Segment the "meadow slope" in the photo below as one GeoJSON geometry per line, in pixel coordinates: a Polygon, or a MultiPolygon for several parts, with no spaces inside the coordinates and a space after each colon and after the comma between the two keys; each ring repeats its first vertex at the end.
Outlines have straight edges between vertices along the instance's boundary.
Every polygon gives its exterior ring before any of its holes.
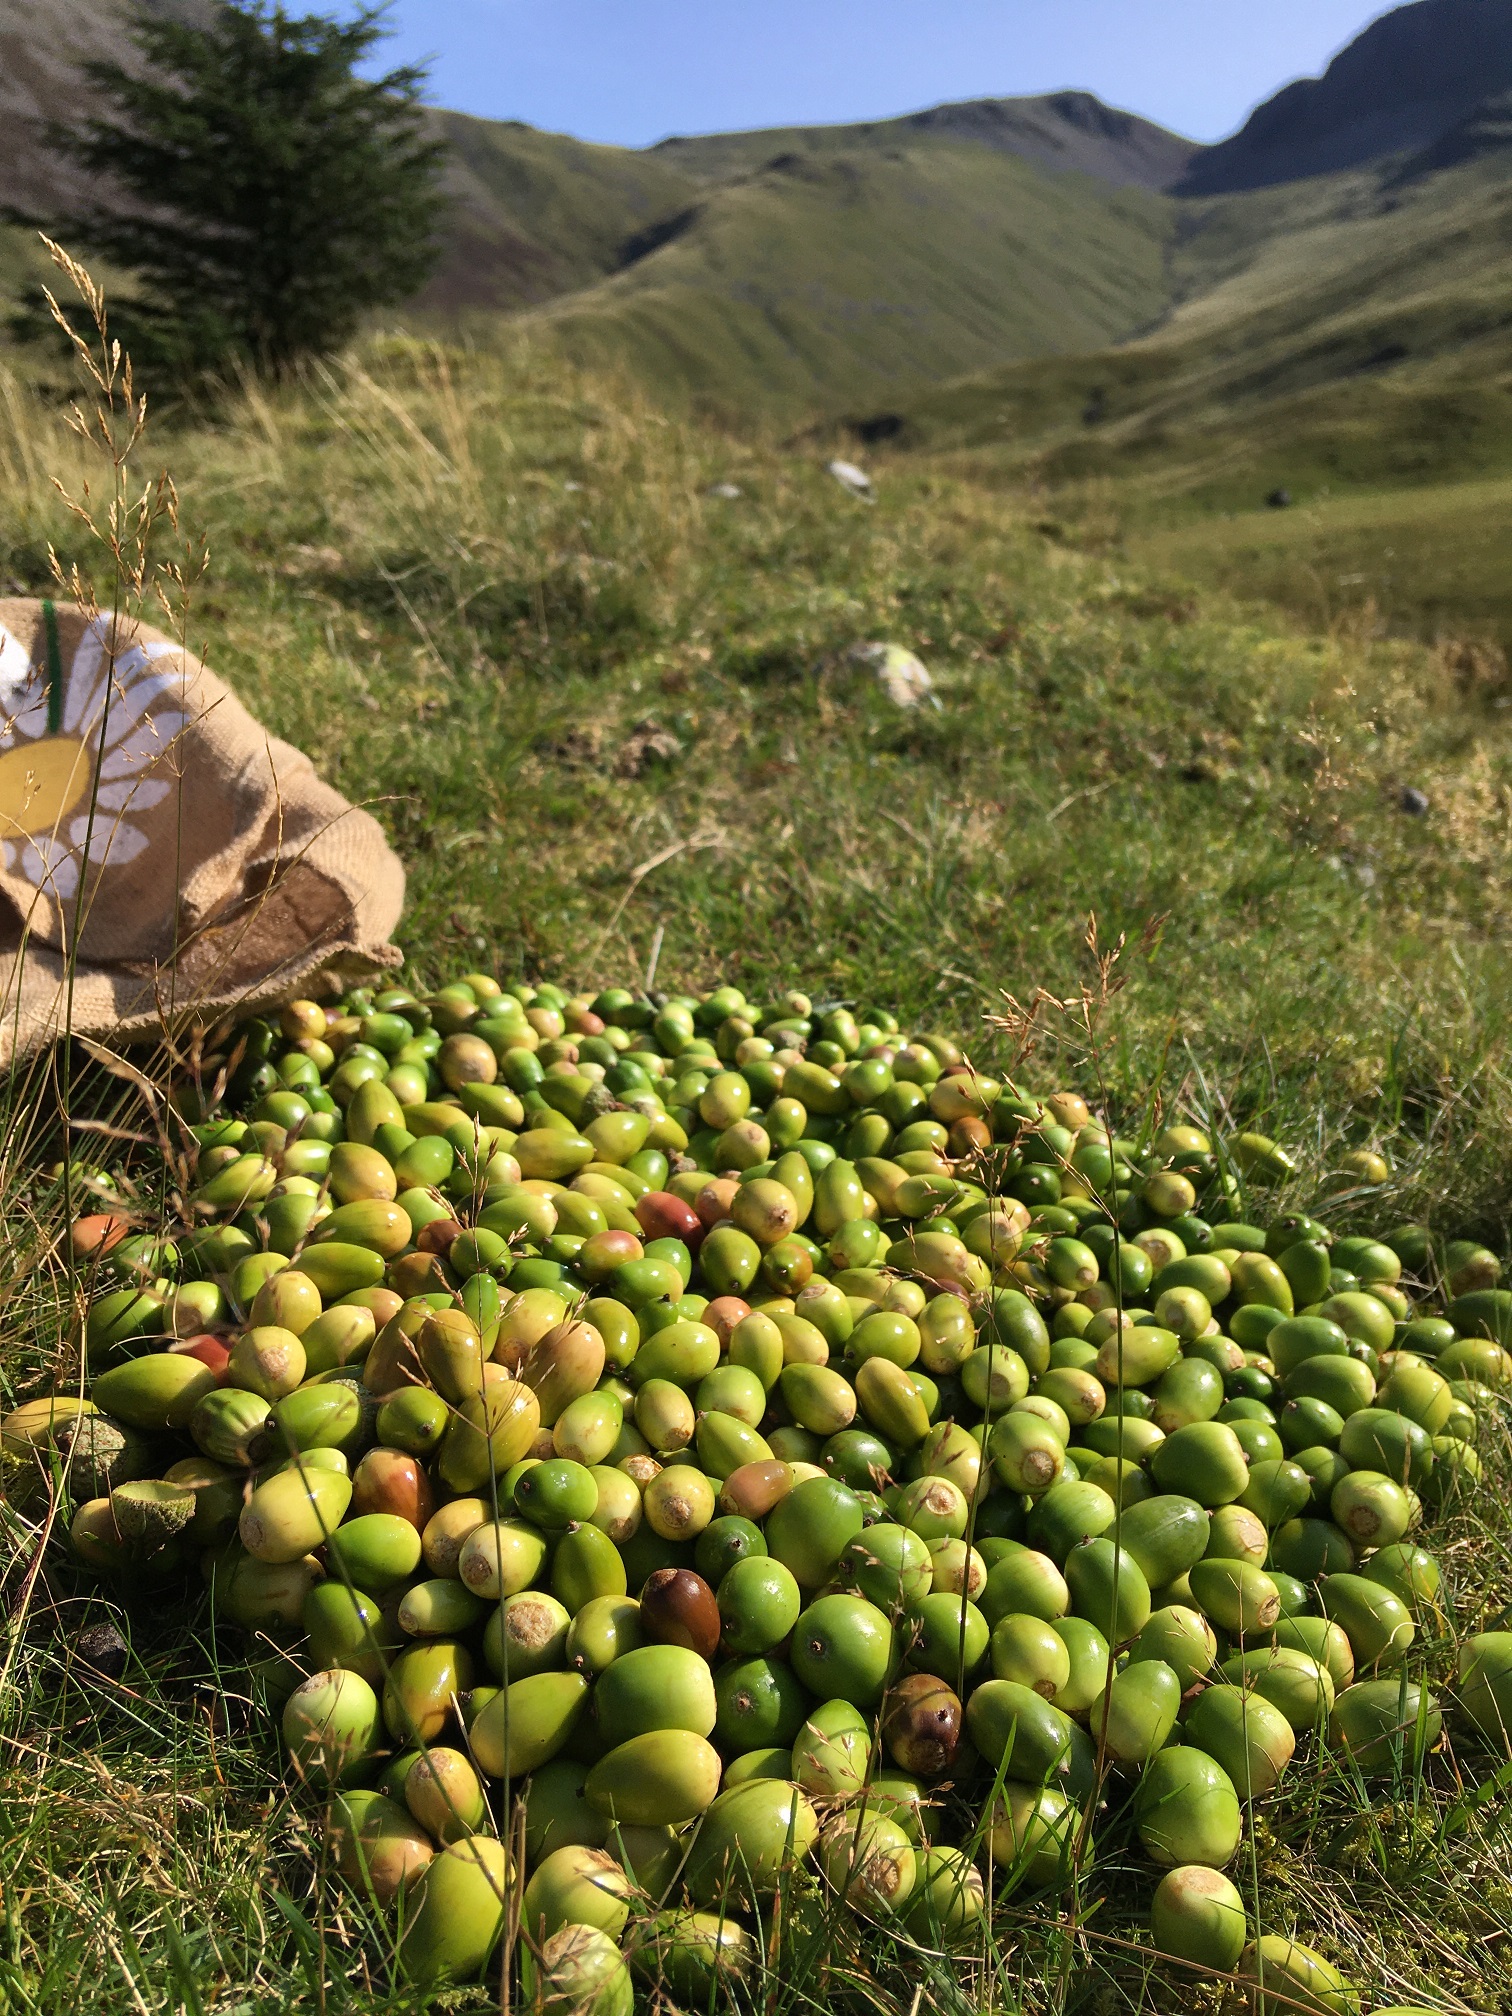
{"type": "MultiPolygon", "coordinates": [[[[1105,941],[1165,916],[1159,947],[1124,1000],[1132,1044],[1192,1046],[1241,1101],[1294,1129],[1323,1108],[1369,1116],[1456,1073],[1496,1068],[1507,1005],[1507,781],[1512,721],[1440,656],[1348,625],[1310,632],[1140,568],[1046,515],[1032,487],[979,483],[923,456],[882,459],[875,506],[853,499],[822,470],[822,447],[780,448],[666,416],[622,381],[586,378],[531,350],[471,355],[393,336],[283,392],[248,391],[215,421],[160,441],[213,558],[190,633],[270,727],[306,748],[341,790],[377,808],[411,870],[408,944],[424,972],[467,949],[512,972],[549,970],[585,984],[640,966],[659,923],[667,979],[768,984],[801,968],[821,990],[869,993],[969,1025],[1002,987],[1068,989],[1085,970],[1081,933],[1094,910],[1105,941]],[[899,713],[845,657],[849,645],[881,637],[916,648],[935,671],[941,706],[899,713]],[[1400,811],[1407,785],[1430,797],[1430,818],[1400,811]]],[[[7,378],[0,407],[0,570],[27,587],[45,582],[49,540],[68,558],[81,546],[48,478],[75,470],[75,445],[7,378]]]]}
{"type": "MultiPolygon", "coordinates": [[[[395,337],[281,392],[248,390],[213,422],[160,439],[212,564],[189,634],[264,721],[382,819],[411,872],[404,940],[418,980],[479,966],[588,984],[640,974],[660,938],[659,981],[873,998],[992,1052],[982,1013],[1042,985],[1063,996],[1096,978],[1083,941],[1093,912],[1104,949],[1130,932],[1090,1062],[1050,1024],[1031,1082],[1103,1076],[1116,1109],[1256,1120],[1297,1146],[1309,1202],[1346,1141],[1387,1146],[1397,1171],[1372,1222],[1418,1213],[1505,1244],[1512,1193],[1508,961],[1511,723],[1433,654],[1346,628],[1314,635],[1058,536],[1031,496],[897,457],[868,507],[827,478],[817,457],[695,427],[539,355],[470,356],[395,337]],[[845,652],[872,637],[913,646],[935,670],[940,707],[900,713],[845,652]]],[[[9,1655],[8,1749],[0,1765],[0,1995],[37,2016],[165,2009],[413,2012],[361,1904],[332,1902],[305,1807],[270,1777],[273,1742],[246,1680],[204,1628],[132,1613],[132,1685],[112,1692],[84,1684],[51,1631],[103,1613],[87,1582],[60,1570],[9,1655]]],[[[1501,1804],[1468,1801],[1443,1760],[1373,1815],[1343,1773],[1302,1773],[1250,1836],[1242,1879],[1262,1922],[1317,1942],[1378,1996],[1489,2011],[1512,1997],[1512,1893],[1501,1804]]],[[[916,1987],[950,2016],[1006,2006],[1045,2016],[1130,2009],[1217,2013],[1217,1992],[1160,1970],[1143,1933],[1151,1882],[1114,1829],[1102,1903],[1071,1937],[1058,1902],[1021,1892],[1004,1910],[994,1964],[933,1962],[878,1935],[833,1950],[821,1976],[772,1984],[766,2016],[904,2007],[916,1987]]],[[[0,576],[44,587],[48,547],[92,561],[49,480],[82,476],[72,439],[7,379],[0,383],[0,576]]],[[[1494,1616],[1512,1593],[1512,1528],[1490,1501],[1451,1529],[1444,1557],[1467,1616],[1494,1616]]],[[[7,1274],[5,1378],[24,1386],[55,1341],[25,1279],[7,1274]]]]}

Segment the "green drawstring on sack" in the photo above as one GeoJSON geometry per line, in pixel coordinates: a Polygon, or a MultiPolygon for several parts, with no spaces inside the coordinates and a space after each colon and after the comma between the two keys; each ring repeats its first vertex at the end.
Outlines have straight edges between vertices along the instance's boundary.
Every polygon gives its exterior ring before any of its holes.
{"type": "Polygon", "coordinates": [[[47,731],[50,735],[59,734],[62,724],[63,698],[63,674],[56,609],[52,600],[43,599],[42,606],[46,636],[48,696],[47,731]]]}

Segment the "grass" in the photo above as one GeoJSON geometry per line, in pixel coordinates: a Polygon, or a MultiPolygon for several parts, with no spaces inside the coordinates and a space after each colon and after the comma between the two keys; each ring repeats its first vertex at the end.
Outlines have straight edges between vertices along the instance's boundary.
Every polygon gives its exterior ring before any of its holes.
{"type": "MultiPolygon", "coordinates": [[[[989,1055],[983,1012],[1041,986],[1068,995],[1088,979],[1087,915],[1106,944],[1165,919],[1146,950],[1127,952],[1099,1037],[1100,1063],[1121,1112],[1218,1108],[1298,1144],[1310,1199],[1345,1142],[1383,1142],[1398,1170],[1372,1221],[1414,1214],[1506,1244],[1511,1193],[1508,719],[1429,651],[1343,619],[1321,633],[1184,586],[1107,548],[1071,546],[1034,497],[916,456],[881,463],[876,505],[857,502],[823,473],[821,452],[717,433],[654,410],[626,383],[579,376],[535,352],[472,354],[394,337],[286,389],[247,388],[160,442],[212,557],[190,635],[258,716],[382,819],[411,872],[404,940],[420,979],[477,966],[587,985],[643,971],[657,939],[662,984],[790,985],[886,1002],[917,1023],[963,1030],[989,1055]],[[909,644],[935,671],[941,707],[898,712],[845,653],[873,637],[909,644]],[[1428,818],[1399,809],[1406,783],[1428,793],[1428,818]]],[[[118,1608],[60,1564],[11,1612],[0,1830],[0,1999],[19,2012],[400,2010],[380,1930],[324,1882],[306,1810],[273,1775],[274,1742],[232,1649],[150,1601],[118,1608]],[[91,1683],[70,1660],[66,1632],[103,1614],[129,1629],[134,1657],[120,1689],[91,1683]]],[[[1321,1943],[1378,1995],[1486,2012],[1512,1999],[1512,1907],[1504,1801],[1468,1798],[1485,1761],[1445,1753],[1372,1804],[1343,1775],[1303,1769],[1255,1830],[1243,1877],[1267,1924],[1321,1943]]],[[[996,1948],[957,1968],[819,1918],[756,1998],[771,2016],[829,2005],[1034,2011],[1216,2010],[1218,1993],[1157,1969],[1140,1937],[1151,1881],[1116,1823],[1081,1913],[1020,1893],[999,1913],[996,1948]]],[[[0,404],[0,575],[40,590],[49,546],[89,562],[49,479],[82,474],[61,418],[15,388],[0,404]]],[[[41,1264],[58,1201],[32,1159],[11,1173],[4,1237],[6,1380],[19,1393],[64,1356],[69,1324],[41,1264]]],[[[1499,1490],[1458,1518],[1444,1552],[1465,1629],[1512,1601],[1512,1517],[1499,1490]]],[[[1028,1071],[1035,1083],[1091,1075],[1073,1045],[1049,1040],[1028,1071]]],[[[12,1522],[13,1578],[28,1556],[12,1522]]]]}
{"type": "MultiPolygon", "coordinates": [[[[1131,531],[1128,550],[1141,561],[1177,567],[1198,581],[1240,583],[1245,591],[1293,609],[1304,622],[1322,629],[1373,610],[1382,625],[1447,643],[1446,663],[1463,677],[1500,681],[1499,661],[1512,641],[1512,593],[1504,584],[1503,559],[1512,522],[1512,480],[1500,478],[1412,490],[1324,496],[1293,512],[1253,511],[1201,522],[1131,531]],[[1476,639],[1492,647],[1477,658],[1476,639]]],[[[1486,699],[1497,706],[1504,696],[1490,689],[1486,699]]]]}

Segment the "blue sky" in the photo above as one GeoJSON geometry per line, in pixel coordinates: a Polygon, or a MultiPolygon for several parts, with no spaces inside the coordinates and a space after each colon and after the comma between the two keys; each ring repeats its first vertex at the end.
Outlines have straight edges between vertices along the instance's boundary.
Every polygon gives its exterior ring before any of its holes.
{"type": "Polygon", "coordinates": [[[1323,69],[1330,55],[1387,8],[1360,0],[396,0],[388,60],[434,58],[432,96],[446,105],[489,116],[517,118],[593,140],[641,146],[671,133],[883,117],[949,99],[1037,92],[1075,85],[1204,141],[1221,137],[1284,81],[1323,69]]]}

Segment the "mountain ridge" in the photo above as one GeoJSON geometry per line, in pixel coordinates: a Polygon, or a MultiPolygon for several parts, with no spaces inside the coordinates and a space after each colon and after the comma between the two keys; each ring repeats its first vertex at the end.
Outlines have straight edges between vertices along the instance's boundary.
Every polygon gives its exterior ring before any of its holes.
{"type": "Polygon", "coordinates": [[[1394,155],[1422,153],[1474,112],[1481,102],[1512,87],[1512,6],[1505,0],[1414,0],[1373,20],[1333,58],[1321,77],[1294,80],[1256,108],[1236,134],[1198,153],[1173,189],[1182,196],[1226,195],[1353,169],[1394,155]]]}
{"type": "Polygon", "coordinates": [[[1182,174],[1199,145],[1135,113],[1108,105],[1088,91],[1067,90],[1044,94],[952,101],[885,119],[829,125],[763,128],[696,136],[670,136],[644,151],[673,159],[692,173],[715,174],[764,159],[779,151],[844,151],[871,144],[905,143],[921,138],[978,144],[1052,171],[1089,175],[1116,188],[1165,189],[1182,174]]]}

